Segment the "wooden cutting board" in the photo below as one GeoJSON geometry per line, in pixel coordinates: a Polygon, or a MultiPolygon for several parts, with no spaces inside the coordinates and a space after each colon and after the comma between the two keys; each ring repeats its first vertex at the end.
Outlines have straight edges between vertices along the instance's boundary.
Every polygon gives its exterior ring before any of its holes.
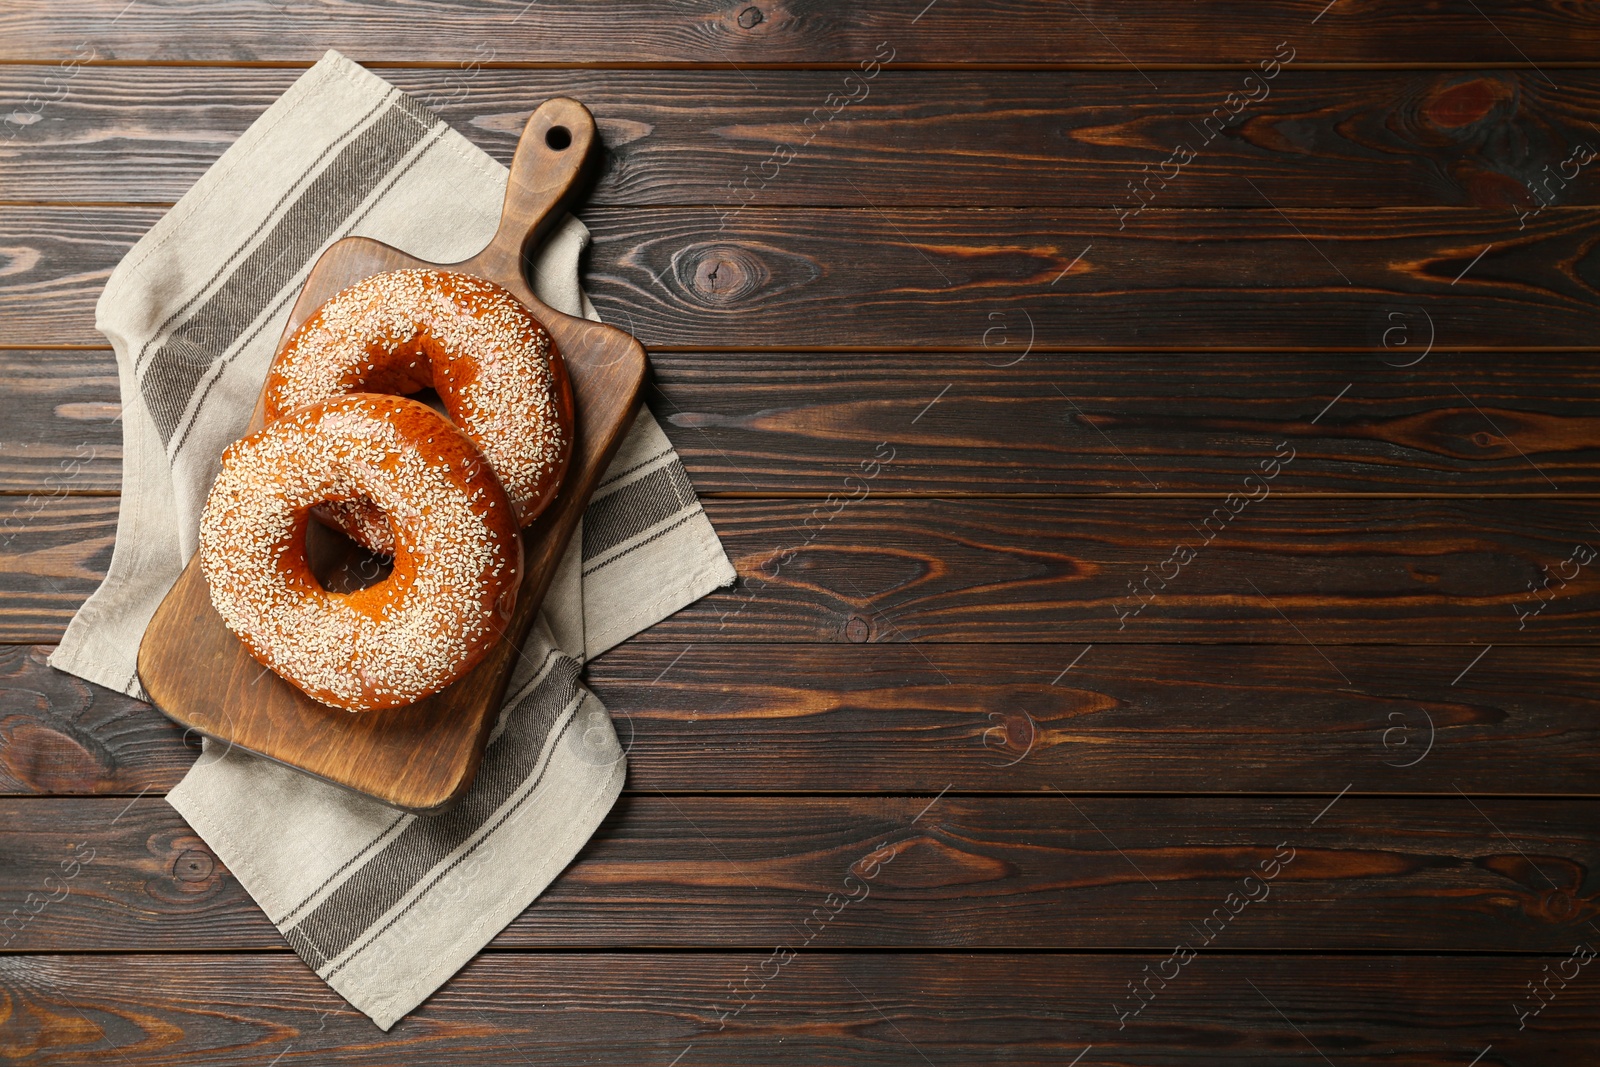
{"type": "MultiPolygon", "coordinates": [[[[214,611],[197,558],[191,560],[152,618],[139,650],[138,675],[152,702],[168,717],[226,745],[269,758],[402,809],[423,813],[442,811],[463,795],[475,775],[520,650],[562,554],[596,486],[638,410],[646,360],[640,343],[619,329],[559,313],[536,298],[523,276],[524,257],[558,220],[577,191],[596,138],[594,120],[583,104],[561,97],[544,103],[529,119],[514,156],[500,228],[482,253],[456,264],[430,264],[369,238],[350,237],[331,245],[314,266],[285,326],[284,340],[334,293],[377,272],[414,267],[438,267],[480,276],[503,285],[525,303],[554,339],[573,389],[576,439],[569,467],[556,499],[524,533],[524,574],[514,614],[502,640],[472,671],[439,693],[410,707],[354,714],[316,703],[253,659],[214,611]]],[[[354,545],[328,532],[309,538],[325,569],[329,551],[354,555],[354,545]]],[[[263,424],[259,403],[250,431],[263,424]]]]}

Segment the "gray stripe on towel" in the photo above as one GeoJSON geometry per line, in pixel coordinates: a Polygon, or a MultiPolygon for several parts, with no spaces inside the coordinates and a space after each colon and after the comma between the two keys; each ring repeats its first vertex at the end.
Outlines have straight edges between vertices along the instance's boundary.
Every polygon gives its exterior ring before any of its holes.
{"type": "Polygon", "coordinates": [[[139,386],[164,444],[169,444],[195,389],[217,355],[226,350],[296,276],[315,253],[438,121],[431,114],[401,94],[367,129],[353,139],[316,178],[311,181],[262,242],[236,268],[208,300],[185,321],[151,357],[139,386]]]}
{"type": "Polygon", "coordinates": [[[571,658],[552,651],[555,661],[545,678],[508,712],[507,728],[486,753],[473,787],[458,806],[441,815],[416,819],[283,935],[308,966],[318,971],[343,953],[436,867],[474,835],[535,771],[547,737],[561,713],[578,694],[579,664],[571,658]]]}
{"type": "Polygon", "coordinates": [[[678,515],[686,509],[698,507],[698,499],[680,460],[674,458],[671,462],[608,495],[592,501],[584,512],[583,557],[586,562],[595,560],[615,547],[678,515]]]}

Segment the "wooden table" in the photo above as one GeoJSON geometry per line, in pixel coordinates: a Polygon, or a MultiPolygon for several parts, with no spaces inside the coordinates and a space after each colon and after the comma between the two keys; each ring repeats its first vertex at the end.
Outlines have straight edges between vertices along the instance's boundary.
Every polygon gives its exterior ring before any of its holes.
{"type": "Polygon", "coordinates": [[[0,916],[36,909],[44,875],[80,844],[94,860],[0,949],[0,1059],[78,1064],[1295,1064],[1578,1065],[1600,1057],[1600,873],[1600,672],[1595,658],[1600,536],[1600,249],[1600,18],[1592,4],[1474,0],[1141,0],[684,3],[21,0],[0,20],[0,485],[10,517],[0,560],[0,916]],[[49,670],[43,657],[110,560],[120,478],[117,373],[91,310],[111,267],[323,48],[336,47],[414,93],[502,161],[534,104],[560,92],[593,108],[608,151],[584,218],[596,236],[585,279],[603,316],[638,333],[654,354],[651,404],[681,452],[742,579],[594,662],[588,675],[631,747],[628,791],[592,843],[537,903],[422,1008],[383,1035],[307,971],[204,843],[161,800],[196,752],[151,709],[49,670]]]}

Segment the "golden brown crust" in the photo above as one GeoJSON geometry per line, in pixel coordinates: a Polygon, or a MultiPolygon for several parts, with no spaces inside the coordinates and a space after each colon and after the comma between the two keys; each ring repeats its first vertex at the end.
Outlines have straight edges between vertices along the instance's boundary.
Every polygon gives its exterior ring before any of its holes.
{"type": "Polygon", "coordinates": [[[454,425],[421,403],[401,397],[357,394],[296,409],[228,448],[202,515],[198,548],[212,600],[224,622],[256,659],[320,702],[355,712],[411,704],[445,687],[477,663],[504,631],[521,578],[522,545],[511,502],[480,451],[454,425]],[[346,594],[326,592],[308,568],[305,545],[306,525],[312,508],[327,501],[369,501],[386,515],[394,540],[394,571],[375,585],[346,594]]]}
{"type": "MultiPolygon", "coordinates": [[[[346,393],[412,393],[432,387],[452,419],[488,459],[511,500],[520,525],[529,524],[556,495],[573,445],[572,397],[563,362],[551,338],[525,306],[503,287],[473,276],[439,270],[415,269],[380,273],[341,291],[320,307],[283,346],[269,373],[264,394],[266,420],[272,421],[301,406],[346,393]]],[[[377,551],[389,551],[384,522],[366,505],[357,503],[327,512],[326,517],[359,542],[377,551]]]]}

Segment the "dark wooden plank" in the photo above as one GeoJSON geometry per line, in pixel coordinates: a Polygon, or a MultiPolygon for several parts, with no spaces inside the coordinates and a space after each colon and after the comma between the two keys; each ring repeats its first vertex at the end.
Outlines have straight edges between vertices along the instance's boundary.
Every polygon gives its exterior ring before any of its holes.
{"type": "Polygon", "coordinates": [[[1191,1067],[1199,1061],[1264,1067],[1317,1062],[1321,1050],[1341,1067],[1388,1067],[1395,1063],[1461,1067],[1492,1045],[1482,1062],[1504,1067],[1566,1067],[1600,1054],[1598,983],[1576,979],[1520,1030],[1514,1010],[1532,1002],[1524,984],[1556,969],[1567,957],[1400,957],[1197,955],[1185,964],[1139,1015],[1118,1023],[1134,1002],[1128,986],[1161,969],[1168,955],[801,954],[779,966],[766,949],[758,954],[490,954],[479,957],[414,1013],[383,1035],[296,960],[279,956],[55,956],[0,959],[0,997],[9,1010],[7,1050],[52,1061],[256,1067],[277,1057],[282,1065],[445,1063],[469,1067],[510,1064],[718,1065],[847,1063],[866,1067],[1001,1062],[1019,1067],[1110,1064],[1140,1067],[1191,1067]]]}
{"type": "MultiPolygon", "coordinates": [[[[1553,200],[1571,206],[1600,200],[1600,168],[1579,166],[1600,142],[1600,78],[1592,71],[1564,70],[1557,90],[1536,71],[1329,71],[1289,68],[1248,90],[1259,99],[1234,113],[1224,101],[1242,81],[1238,71],[1161,71],[1157,89],[1124,72],[902,71],[892,66],[843,90],[839,71],[388,69],[381,72],[506,164],[528,112],[549,96],[573,95],[594,110],[609,152],[591,202],[597,205],[684,204],[862,206],[864,198],[885,205],[1133,207],[1129,184],[1154,179],[1140,194],[1160,206],[1259,206],[1263,194],[1282,207],[1477,205],[1510,209],[1553,200]],[[1179,144],[1197,154],[1179,170],[1172,157],[1179,144]]],[[[9,200],[171,202],[300,74],[300,70],[221,67],[87,67],[64,88],[58,66],[0,67],[0,114],[38,115],[0,150],[0,188],[9,200]]]]}
{"type": "Polygon", "coordinates": [[[1229,0],[1064,7],[1041,0],[1018,0],[1000,7],[982,0],[905,0],[869,5],[803,0],[684,9],[636,0],[596,8],[577,0],[500,0],[492,5],[458,0],[423,0],[392,9],[339,0],[202,4],[199,0],[124,8],[118,0],[22,0],[0,16],[0,60],[313,61],[330,46],[367,61],[466,62],[489,60],[553,65],[642,63],[741,64],[821,63],[853,66],[887,39],[901,62],[962,65],[1109,65],[1228,62],[1254,65],[1270,58],[1287,38],[1298,51],[1298,62],[1484,63],[1593,62],[1600,17],[1585,7],[1544,0],[1491,7],[1492,21],[1469,0],[1441,0],[1423,14],[1398,2],[1328,4],[1326,0],[1286,0],[1266,6],[1229,0]]]}
{"type": "Polygon", "coordinates": [[[0,794],[135,793],[146,790],[165,791],[177,783],[200,752],[199,738],[185,733],[147,705],[47,666],[48,647],[0,646],[0,794]]]}
{"type": "MultiPolygon", "coordinates": [[[[1241,480],[1241,490],[1225,499],[873,500],[848,485],[831,501],[708,501],[706,509],[741,577],[735,587],[713,593],[640,635],[639,641],[888,642],[1086,642],[1213,641],[1267,643],[1569,644],[1590,642],[1600,613],[1600,501],[1351,498],[1246,498],[1268,482],[1241,480]]],[[[37,514],[23,518],[0,560],[0,642],[53,642],[107,567],[115,531],[117,498],[68,496],[40,499],[37,514]]],[[[1326,662],[1325,684],[1353,686],[1361,664],[1326,662]]]]}
{"type": "Polygon", "coordinates": [[[0,346],[13,347],[36,344],[65,345],[105,345],[105,338],[94,329],[94,307],[112,270],[137,239],[165,213],[159,208],[132,208],[60,207],[51,209],[0,208],[0,346]]]}
{"type": "MultiPolygon", "coordinates": [[[[1600,510],[1593,501],[1524,501],[1511,508],[1491,501],[1264,498],[1256,511],[1245,494],[1264,492],[1260,481],[1220,500],[931,501],[866,499],[851,505],[852,486],[826,502],[709,502],[707,510],[741,576],[735,587],[713,593],[641,635],[643,641],[725,640],[890,642],[1033,641],[1205,641],[1471,644],[1588,642],[1600,610],[1600,510]]],[[[1360,664],[1325,662],[1327,687],[1355,686],[1360,664]]]]}
{"type": "Polygon", "coordinates": [[[0,531],[0,597],[0,641],[9,633],[18,641],[37,640],[20,635],[51,632],[57,640],[79,605],[92,593],[106,573],[115,540],[118,497],[77,496],[45,492],[2,500],[10,509],[0,531]]]}
{"type": "MultiPolygon", "coordinates": [[[[1562,951],[1593,933],[1588,920],[1600,891],[1600,801],[1360,797],[1069,797],[1054,794],[1031,798],[901,797],[623,797],[574,863],[494,943],[502,947],[769,946],[799,936],[813,947],[1157,949],[1197,936],[1196,948],[1325,950],[1562,951]]],[[[150,798],[3,799],[8,859],[0,868],[0,911],[11,951],[185,950],[203,929],[207,951],[283,947],[279,935],[229,872],[169,806],[150,798]]]]}
{"type": "MultiPolygon", "coordinates": [[[[1307,646],[992,645],[916,648],[895,644],[794,647],[729,644],[686,646],[634,642],[590,662],[587,681],[611,712],[629,760],[628,790],[893,792],[1069,790],[1080,792],[1381,792],[1453,794],[1457,782],[1485,794],[1588,794],[1600,772],[1600,668],[1591,649],[1502,645],[1481,656],[1471,648],[1323,646],[1329,657],[1348,666],[1360,691],[1328,689],[1325,663],[1307,646]]],[[[46,667],[44,647],[0,646],[0,794],[158,793],[174,787],[198,755],[198,743],[149,707],[46,667]]]]}
{"type": "Polygon", "coordinates": [[[1147,211],[1121,229],[1113,213],[1061,210],[745,209],[724,230],[715,209],[602,209],[585,214],[596,239],[588,278],[601,314],[633,330],[652,346],[952,347],[986,354],[992,328],[1025,312],[1038,348],[1208,348],[1275,347],[1341,348],[1370,346],[1395,312],[1432,317],[1441,347],[1588,346],[1597,309],[1596,211],[1551,208],[1522,228],[1513,212],[1460,209],[1369,211],[1297,210],[1287,217],[1264,205],[1248,211],[1147,211]]]}
{"type": "Polygon", "coordinates": [[[1025,790],[1192,792],[1354,790],[1453,793],[1456,784],[1487,793],[1589,793],[1597,779],[1596,664],[1592,650],[1500,645],[1481,657],[1472,648],[1323,647],[1348,669],[1357,691],[1329,688],[1326,663],[1308,646],[977,646],[833,645],[820,648],[711,644],[689,647],[633,642],[590,663],[588,681],[613,714],[619,737],[629,748],[629,788],[647,795],[653,790],[1025,790]]]}
{"type": "Polygon", "coordinates": [[[6,418],[0,422],[0,490],[24,494],[23,500],[0,500],[0,515],[32,507],[26,497],[76,492],[117,490],[120,485],[121,437],[119,385],[114,357],[110,350],[0,350],[0,393],[6,397],[6,418]]]}
{"type": "Polygon", "coordinates": [[[1592,353],[1544,353],[1518,361],[1493,353],[1428,352],[1429,322],[1414,311],[1396,313],[1364,353],[1027,353],[1028,321],[1019,311],[996,316],[983,354],[660,353],[652,357],[657,386],[647,397],[703,493],[854,492],[864,463],[894,452],[870,482],[873,493],[987,494],[1133,492],[1228,492],[1280,442],[1290,441],[1297,456],[1274,492],[1585,492],[1600,489],[1600,388],[1592,353]]]}
{"type": "MultiPolygon", "coordinates": [[[[1591,352],[1562,352],[1514,362],[1494,353],[1426,353],[1428,325],[1420,316],[1399,316],[1367,353],[1127,353],[1082,355],[1036,352],[1012,366],[1026,339],[1026,321],[1018,314],[982,360],[925,354],[665,352],[652,357],[655,387],[647,395],[701,493],[833,493],[874,454],[891,426],[909,424],[894,436],[894,458],[871,480],[874,493],[967,494],[1060,494],[1151,491],[1148,475],[1165,492],[1226,492],[1279,441],[1291,440],[1298,456],[1276,492],[1481,492],[1538,494],[1600,491],[1600,386],[1591,352]],[[948,384],[952,388],[912,427],[910,421],[948,384]],[[1343,391],[1338,403],[1313,424],[1319,410],[1343,391]]],[[[11,417],[0,425],[0,489],[24,494],[117,490],[120,479],[121,431],[115,364],[109,350],[0,350],[0,381],[11,417]]]]}
{"type": "MultiPolygon", "coordinates": [[[[1599,264],[1593,249],[1600,209],[1551,207],[1520,229],[1515,213],[1477,209],[1297,210],[1285,216],[1264,205],[1258,210],[1149,210],[1120,230],[1111,211],[926,209],[745,209],[725,227],[716,208],[597,208],[583,213],[596,239],[586,278],[600,312],[654,348],[950,347],[992,358],[997,325],[1024,321],[1039,350],[1111,347],[1136,349],[1367,348],[1376,345],[1397,314],[1432,318],[1439,348],[1584,347],[1592,343],[1599,264]]],[[[0,207],[0,346],[101,344],[90,310],[112,266],[160,212],[142,207],[0,207]]]]}

